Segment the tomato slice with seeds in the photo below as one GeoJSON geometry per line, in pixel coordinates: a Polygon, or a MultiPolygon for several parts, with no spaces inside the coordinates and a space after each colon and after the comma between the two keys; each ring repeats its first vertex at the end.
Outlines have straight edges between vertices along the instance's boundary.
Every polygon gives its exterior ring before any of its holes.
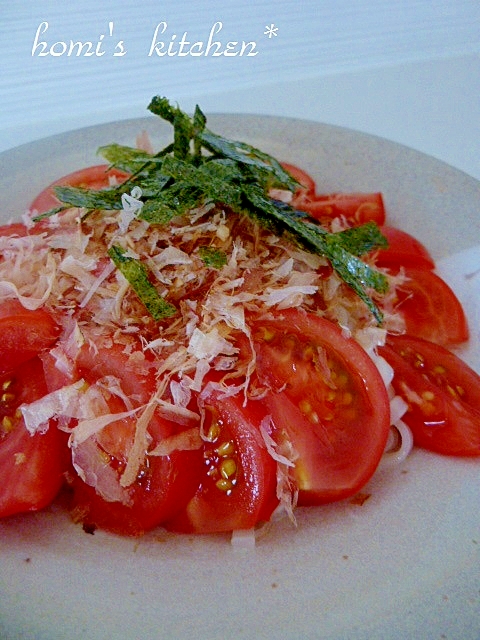
{"type": "Polygon", "coordinates": [[[31,204],[29,209],[37,215],[41,214],[62,204],[55,195],[54,187],[59,186],[69,186],[99,190],[107,187],[113,184],[119,184],[123,182],[128,178],[128,174],[115,168],[109,168],[108,165],[97,165],[78,170],[64,176],[53,182],[37,195],[31,204]]]}
{"type": "Polygon", "coordinates": [[[480,456],[480,376],[454,354],[441,346],[425,340],[403,335],[388,338],[387,345],[380,349],[381,355],[387,360],[394,370],[393,386],[397,394],[403,397],[410,409],[402,418],[412,431],[416,445],[445,455],[464,456],[480,456]]]}
{"type": "Polygon", "coordinates": [[[59,336],[59,328],[51,315],[46,311],[40,308],[35,310],[26,309],[17,299],[7,300],[0,304],[0,334],[2,338],[0,346],[0,373],[9,371],[16,368],[20,364],[32,358],[53,344],[59,336]]]}
{"type": "Polygon", "coordinates": [[[260,432],[260,424],[266,413],[265,407],[259,401],[250,401],[247,406],[243,405],[243,394],[227,397],[213,391],[205,400],[206,418],[205,430],[209,438],[204,447],[205,467],[200,485],[195,495],[184,510],[175,518],[163,525],[169,530],[184,533],[214,533],[253,528],[259,522],[268,521],[278,502],[276,495],[276,463],[267,451],[260,432]]]}
{"type": "Polygon", "coordinates": [[[1,394],[0,399],[0,471],[2,480],[0,484],[0,517],[28,511],[39,510],[50,504],[62,487],[67,466],[67,447],[66,434],[59,431],[52,420],[46,432],[32,435],[27,431],[22,415],[19,409],[20,405],[38,400],[46,394],[47,389],[41,361],[34,357],[7,374],[0,375],[1,394]]]}
{"type": "MultiPolygon", "coordinates": [[[[149,458],[141,467],[135,482],[128,490],[128,503],[107,500],[98,494],[94,488],[76,477],[70,483],[73,494],[71,508],[73,519],[82,523],[85,530],[91,532],[98,528],[118,535],[138,537],[158,526],[166,519],[170,518],[182,509],[195,490],[200,472],[199,457],[190,451],[179,451],[163,457],[149,458]]],[[[110,464],[119,468],[120,460],[111,458],[110,464]]],[[[104,452],[100,449],[98,455],[100,460],[104,452]]]]}
{"type": "MultiPolygon", "coordinates": [[[[82,522],[87,532],[98,528],[122,535],[139,536],[172,517],[185,506],[197,488],[203,463],[200,445],[190,450],[178,448],[164,455],[142,455],[142,462],[133,482],[125,488],[121,488],[121,477],[133,447],[137,421],[142,412],[113,421],[101,429],[83,450],[79,451],[74,461],[80,461],[83,474],[95,480],[87,482],[78,475],[74,475],[70,482],[73,493],[72,512],[75,520],[82,522]]],[[[94,384],[106,376],[111,376],[120,383],[122,394],[116,396],[113,390],[107,399],[109,411],[113,414],[128,411],[125,396],[132,407],[142,407],[148,402],[156,387],[153,373],[142,373],[136,364],[132,363],[119,345],[113,345],[111,349],[82,347],[76,362],[78,377],[83,379],[89,384],[94,384]]],[[[170,436],[185,433],[186,427],[165,419],[156,410],[148,423],[149,451],[170,436]]]]}
{"type": "Polygon", "coordinates": [[[390,412],[387,391],[378,370],[369,356],[353,339],[345,337],[337,326],[327,320],[310,313],[289,309],[255,322],[253,328],[253,336],[257,359],[257,373],[261,382],[271,389],[266,401],[275,426],[274,438],[280,444],[285,440],[289,440],[298,456],[293,473],[294,481],[299,488],[299,504],[318,504],[344,499],[358,492],[372,476],[384,451],[390,426],[390,412]]]}
{"type": "Polygon", "coordinates": [[[396,289],[397,299],[396,307],[404,316],[407,334],[426,339],[444,346],[448,345],[459,344],[468,340],[469,336],[468,323],[462,306],[455,294],[445,281],[433,272],[422,268],[408,267],[404,269],[407,280],[396,289]]]}

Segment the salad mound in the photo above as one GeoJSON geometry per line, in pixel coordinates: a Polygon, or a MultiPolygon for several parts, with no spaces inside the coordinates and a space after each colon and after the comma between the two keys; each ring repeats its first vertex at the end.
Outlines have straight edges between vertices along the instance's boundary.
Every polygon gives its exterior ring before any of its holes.
{"type": "MultiPolygon", "coordinates": [[[[295,507],[344,500],[362,491],[380,464],[403,461],[415,442],[444,454],[480,455],[479,377],[450,352],[427,341],[429,323],[415,321],[411,301],[427,296],[430,283],[439,279],[426,249],[409,238],[409,252],[394,252],[398,236],[385,226],[385,211],[380,194],[317,195],[314,180],[303,171],[242,142],[228,140],[210,131],[199,107],[191,118],[164,98],[155,97],[148,108],[173,125],[173,142],[156,153],[143,135],[135,148],[112,144],[98,149],[110,165],[91,167],[61,179],[37,197],[23,223],[3,227],[0,236],[0,320],[4,325],[0,443],[0,469],[15,479],[0,495],[0,516],[45,507],[64,485],[70,487],[72,515],[88,532],[100,528],[124,535],[140,535],[157,526],[180,532],[207,533],[253,529],[282,511],[293,520],[295,507]],[[412,278],[412,261],[418,256],[422,278],[412,278]],[[415,342],[415,361],[406,347],[415,342]],[[418,282],[427,282],[419,294],[418,282]]],[[[458,309],[455,332],[435,334],[445,347],[469,338],[465,317],[452,291],[442,289],[442,295],[458,309]]]]}

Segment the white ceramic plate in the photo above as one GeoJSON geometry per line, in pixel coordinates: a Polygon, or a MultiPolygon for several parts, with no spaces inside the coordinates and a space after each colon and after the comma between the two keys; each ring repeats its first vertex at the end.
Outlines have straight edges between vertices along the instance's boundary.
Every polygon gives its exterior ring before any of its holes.
{"type": "MultiPolygon", "coordinates": [[[[52,640],[169,638],[302,639],[314,638],[367,640],[418,638],[477,640],[480,636],[480,472],[479,461],[450,459],[416,451],[399,470],[377,473],[369,486],[372,497],[361,507],[348,503],[298,512],[298,529],[286,522],[276,523],[249,553],[233,549],[227,536],[195,537],[171,536],[159,531],[140,540],[119,539],[100,532],[88,536],[57,507],[30,516],[16,517],[0,522],[0,637],[6,640],[25,638],[52,640]]],[[[320,191],[383,191],[391,222],[414,234],[428,246],[447,278],[451,278],[467,305],[475,341],[463,355],[480,371],[478,343],[479,319],[479,234],[480,183],[443,163],[398,145],[344,129],[295,120],[247,116],[211,116],[209,127],[233,138],[246,140],[282,159],[299,164],[316,176],[320,191]]],[[[20,147],[0,155],[0,210],[4,219],[19,217],[38,190],[60,175],[99,161],[94,153],[99,145],[115,141],[134,145],[136,134],[147,129],[158,147],[170,139],[171,129],[153,117],[76,131],[20,147]]]]}

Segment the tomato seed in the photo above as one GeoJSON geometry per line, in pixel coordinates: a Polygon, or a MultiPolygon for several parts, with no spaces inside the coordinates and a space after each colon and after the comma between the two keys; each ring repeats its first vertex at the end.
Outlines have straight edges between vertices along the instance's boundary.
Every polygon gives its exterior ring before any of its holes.
{"type": "Polygon", "coordinates": [[[299,403],[299,408],[301,412],[305,414],[309,414],[312,410],[312,407],[310,403],[306,400],[301,400],[299,403]]]}
{"type": "Polygon", "coordinates": [[[260,329],[262,333],[262,339],[267,342],[269,342],[273,340],[275,336],[275,332],[271,330],[266,327],[261,327],[260,329]]]}
{"type": "Polygon", "coordinates": [[[13,429],[14,423],[12,419],[8,416],[4,416],[2,420],[2,427],[5,433],[10,433],[13,429]]]}
{"type": "Polygon", "coordinates": [[[19,452],[14,454],[15,461],[15,465],[17,465],[24,464],[26,461],[26,457],[25,453],[21,452],[19,452]]]}
{"type": "Polygon", "coordinates": [[[105,461],[106,465],[110,463],[112,459],[110,455],[104,451],[103,450],[99,450],[99,454],[101,458],[105,461]]]}
{"type": "Polygon", "coordinates": [[[424,357],[420,354],[418,353],[414,355],[413,367],[416,369],[423,369],[425,366],[425,362],[424,357]]]}
{"type": "Polygon", "coordinates": [[[226,493],[232,490],[233,486],[232,482],[229,480],[224,478],[220,478],[216,483],[216,487],[220,490],[226,493]]]}
{"type": "Polygon", "coordinates": [[[234,444],[233,441],[225,441],[217,447],[216,452],[219,456],[229,456],[233,454],[235,450],[234,444]]]}
{"type": "Polygon", "coordinates": [[[218,438],[220,434],[221,430],[221,428],[219,424],[215,422],[210,427],[206,437],[207,441],[211,442],[215,442],[218,438]]]}
{"type": "Polygon", "coordinates": [[[436,365],[433,369],[433,373],[437,375],[443,375],[446,373],[446,369],[441,365],[436,365]]]}
{"type": "Polygon", "coordinates": [[[342,387],[345,388],[348,384],[348,376],[344,373],[342,373],[337,376],[336,385],[337,383],[338,387],[342,387]]]}
{"type": "Polygon", "coordinates": [[[314,346],[308,345],[303,349],[303,353],[302,353],[304,361],[305,361],[309,362],[313,360],[315,356],[315,351],[313,347],[314,346]]]}
{"type": "Polygon", "coordinates": [[[221,462],[220,467],[220,473],[224,479],[229,479],[236,474],[237,467],[236,462],[231,458],[227,458],[221,462]]]}
{"type": "Polygon", "coordinates": [[[463,389],[460,387],[458,387],[455,390],[451,385],[447,385],[447,390],[452,397],[456,399],[462,394],[457,391],[458,388],[460,388],[463,393],[464,393],[463,389]]]}

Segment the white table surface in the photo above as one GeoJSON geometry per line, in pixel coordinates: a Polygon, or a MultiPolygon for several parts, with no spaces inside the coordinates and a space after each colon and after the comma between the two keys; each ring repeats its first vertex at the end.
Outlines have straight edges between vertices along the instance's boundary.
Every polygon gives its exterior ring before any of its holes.
{"type": "Polygon", "coordinates": [[[353,0],[304,0],[301,4],[275,0],[177,2],[173,0],[79,1],[70,3],[41,0],[36,2],[0,0],[0,151],[55,133],[113,120],[145,115],[149,99],[156,94],[163,94],[189,111],[198,102],[205,112],[244,112],[297,117],[339,125],[385,137],[433,155],[480,179],[480,4],[471,0],[407,1],[372,0],[360,3],[353,0]],[[210,30],[224,51],[228,42],[255,42],[255,56],[213,56],[213,49],[205,56],[210,30]],[[93,56],[58,55],[69,42],[92,42],[93,56]],[[203,43],[204,56],[192,56],[187,45],[179,52],[178,44],[185,33],[184,41],[203,43]],[[153,43],[164,42],[164,53],[172,42],[171,55],[148,55],[153,43]],[[263,32],[271,23],[279,30],[271,38],[263,32]],[[121,39],[125,55],[115,57],[116,45],[121,39]],[[156,25],[161,24],[158,37],[154,39],[156,25]]]}

